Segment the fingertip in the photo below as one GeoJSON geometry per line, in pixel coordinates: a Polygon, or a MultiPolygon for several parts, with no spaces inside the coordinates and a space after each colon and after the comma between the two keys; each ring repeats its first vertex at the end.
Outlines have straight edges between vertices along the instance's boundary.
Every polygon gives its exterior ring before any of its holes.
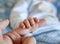
{"type": "Polygon", "coordinates": [[[9,22],[8,18],[7,20],[4,20],[0,22],[0,30],[1,28],[3,32],[7,26],[8,26],[9,22]]]}
{"type": "Polygon", "coordinates": [[[31,27],[29,22],[28,19],[25,19],[24,22],[26,28],[30,28],[31,27]]]}
{"type": "Polygon", "coordinates": [[[42,22],[42,23],[47,21],[44,19],[40,19],[39,23],[40,22],[42,22]]]}
{"type": "Polygon", "coordinates": [[[34,27],[35,26],[35,22],[33,18],[29,18],[28,20],[31,26],[34,27]]]}
{"type": "Polygon", "coordinates": [[[23,29],[25,28],[25,26],[23,22],[20,22],[20,23],[19,27],[23,29]]]}
{"type": "Polygon", "coordinates": [[[36,24],[37,23],[39,22],[39,19],[37,18],[33,18],[36,24]]]}

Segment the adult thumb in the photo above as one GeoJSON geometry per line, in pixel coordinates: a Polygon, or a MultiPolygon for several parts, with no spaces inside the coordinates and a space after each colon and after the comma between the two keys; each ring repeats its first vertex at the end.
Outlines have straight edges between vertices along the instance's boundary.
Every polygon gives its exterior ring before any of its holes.
{"type": "Polygon", "coordinates": [[[9,22],[9,20],[3,20],[5,21],[1,21],[0,24],[0,28],[2,31],[8,26],[9,22]]]}

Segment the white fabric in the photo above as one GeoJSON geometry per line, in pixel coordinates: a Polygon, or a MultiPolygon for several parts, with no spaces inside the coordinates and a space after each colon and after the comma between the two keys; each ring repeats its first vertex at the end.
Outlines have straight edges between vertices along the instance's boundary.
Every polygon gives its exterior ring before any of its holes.
{"type": "Polygon", "coordinates": [[[37,36],[36,38],[38,42],[37,44],[41,43],[41,44],[48,44],[48,43],[52,43],[53,44],[59,43],[60,39],[58,39],[59,38],[59,36],[56,38],[57,35],[59,34],[56,32],[56,34],[54,32],[53,33],[50,33],[50,35],[45,33],[45,35],[44,34],[40,35],[41,33],[44,33],[44,32],[49,32],[49,31],[57,30],[60,31],[60,28],[59,28],[60,27],[60,24],[56,16],[57,13],[56,8],[52,4],[46,1],[41,1],[41,0],[24,0],[22,1],[22,0],[20,0],[15,6],[13,9],[11,13],[11,16],[10,16],[10,23],[11,23],[11,26],[12,28],[17,28],[18,27],[20,22],[22,22],[24,19],[27,19],[28,17],[32,17],[33,18],[33,17],[36,17],[40,19],[44,18],[46,20],[46,23],[45,26],[42,27],[39,27],[38,29],[36,29],[36,31],[34,33],[28,33],[28,34],[26,34],[26,36],[33,36],[33,35],[36,35],[37,36]],[[20,2],[22,2],[21,4],[20,2]],[[54,37],[52,35],[54,35],[54,37]],[[42,43],[43,40],[43,43],[42,43]],[[28,3],[28,2],[30,2],[28,3]],[[46,36],[48,36],[46,37],[46,36]],[[39,34],[39,35],[38,34],[39,34]],[[37,35],[38,35],[38,36],[37,35]],[[40,39],[39,39],[40,38],[40,39]]]}

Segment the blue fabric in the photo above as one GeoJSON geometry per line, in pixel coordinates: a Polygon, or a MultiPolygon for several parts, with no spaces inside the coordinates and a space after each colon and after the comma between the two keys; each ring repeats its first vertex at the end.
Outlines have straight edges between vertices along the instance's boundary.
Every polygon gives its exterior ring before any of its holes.
{"type": "Polygon", "coordinates": [[[45,43],[43,44],[47,43],[45,44],[60,44],[60,29],[57,29],[60,28],[60,24],[59,27],[57,26],[58,27],[53,27],[56,29],[51,28],[52,30],[51,31],[47,31],[42,33],[36,34],[38,35],[34,35],[34,36],[39,43],[41,42],[41,44],[45,43]]]}
{"type": "Polygon", "coordinates": [[[3,34],[4,34],[12,30],[12,28],[11,27],[7,27],[3,32],[3,34]]]}
{"type": "MultiPolygon", "coordinates": [[[[60,44],[60,29],[57,28],[60,28],[60,27],[56,27],[56,24],[53,30],[53,27],[51,31],[49,31],[45,32],[34,35],[33,35],[36,39],[38,42],[36,43],[41,44],[60,44]]],[[[5,9],[5,13],[0,13],[0,18],[5,19],[9,18],[10,12],[12,8],[5,7],[4,4],[5,3],[10,2],[7,0],[0,0],[1,3],[3,3],[2,7],[1,5],[0,8],[1,8],[5,9]]],[[[60,14],[60,8],[57,4],[60,0],[57,0],[56,3],[53,4],[57,7],[58,14],[60,14]]],[[[3,33],[4,34],[12,30],[12,29],[9,25],[3,33]]],[[[59,24],[59,26],[60,26],[60,25],[59,24]]]]}

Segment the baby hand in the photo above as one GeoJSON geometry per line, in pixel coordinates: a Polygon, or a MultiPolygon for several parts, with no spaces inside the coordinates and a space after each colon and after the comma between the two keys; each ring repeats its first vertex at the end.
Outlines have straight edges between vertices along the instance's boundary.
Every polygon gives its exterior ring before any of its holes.
{"type": "Polygon", "coordinates": [[[36,31],[38,27],[44,26],[45,22],[45,19],[32,18],[28,18],[30,19],[25,19],[24,21],[20,23],[19,28],[22,28],[20,30],[21,32],[20,33],[24,35],[25,34],[36,31]]]}
{"type": "Polygon", "coordinates": [[[14,33],[12,29],[11,34],[9,31],[8,33],[3,35],[2,32],[7,26],[8,26],[9,22],[8,20],[1,21],[0,19],[0,44],[36,44],[36,42],[35,38],[30,36],[31,37],[23,37],[23,38],[17,33],[15,31],[14,33]],[[8,35],[7,36],[7,34],[8,34],[8,35]]]}

